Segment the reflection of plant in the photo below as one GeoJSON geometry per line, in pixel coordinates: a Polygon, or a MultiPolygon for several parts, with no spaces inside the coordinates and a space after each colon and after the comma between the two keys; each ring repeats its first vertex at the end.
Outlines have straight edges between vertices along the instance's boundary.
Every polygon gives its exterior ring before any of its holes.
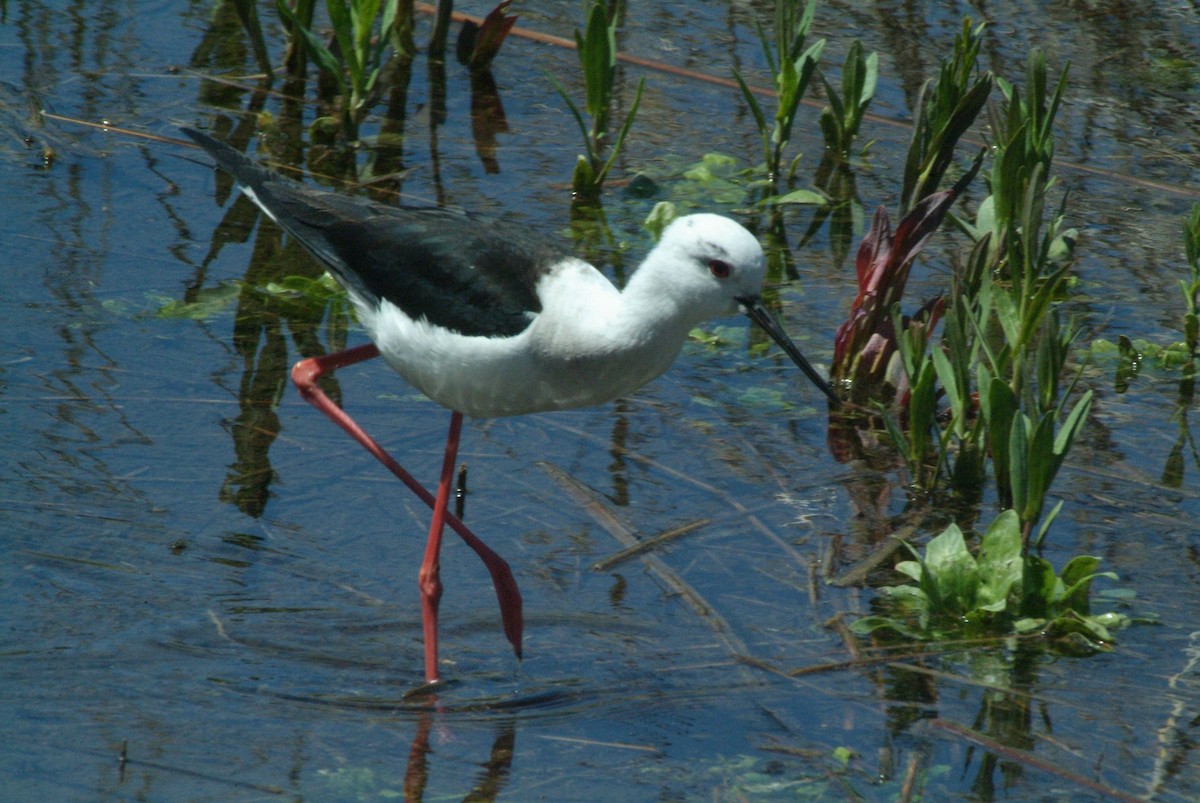
{"type": "Polygon", "coordinates": [[[636,115],[644,88],[644,79],[639,82],[633,103],[606,158],[602,157],[606,144],[610,111],[615,86],[617,55],[616,38],[617,14],[610,16],[602,0],[596,0],[591,7],[584,32],[575,32],[578,55],[583,69],[585,88],[585,109],[591,120],[590,127],[585,121],[582,113],[560,83],[551,76],[551,81],[567,105],[578,125],[583,139],[585,154],[579,156],[573,176],[573,189],[576,199],[586,204],[596,204],[602,186],[619,153],[636,115]]]}
{"type": "MultiPolygon", "coordinates": [[[[772,185],[777,187],[785,172],[783,168],[783,153],[788,144],[799,106],[813,75],[825,45],[823,38],[804,50],[805,42],[815,12],[816,0],[809,0],[802,14],[797,14],[797,0],[776,0],[774,22],[774,47],[760,25],[759,34],[767,66],[774,78],[777,103],[773,121],[769,122],[755,95],[738,71],[734,70],[734,74],[760,133],[767,173],[772,185]]],[[[794,173],[794,164],[786,174],[794,173]]]]}
{"type": "Polygon", "coordinates": [[[901,562],[895,569],[915,582],[884,588],[884,602],[889,614],[861,618],[853,626],[861,634],[887,629],[912,639],[942,639],[993,633],[1000,635],[1042,633],[1055,649],[1068,654],[1084,654],[1111,649],[1111,630],[1124,626],[1129,619],[1120,613],[1092,614],[1090,608],[1090,586],[1095,577],[1116,578],[1112,573],[1096,573],[1099,559],[1088,556],[1075,556],[1057,575],[1048,560],[1032,555],[1023,556],[1021,520],[1015,511],[1007,510],[994,521],[983,537],[977,557],[970,554],[959,526],[952,524],[926,545],[924,557],[914,553],[916,560],[901,562]]]}
{"type": "MultiPolygon", "coordinates": [[[[252,51],[259,67],[262,71],[268,84],[273,77],[273,70],[257,11],[257,7],[253,0],[234,0],[233,6],[250,40],[252,51]]],[[[0,2],[0,14],[2,14],[3,2],[0,2]]]]}

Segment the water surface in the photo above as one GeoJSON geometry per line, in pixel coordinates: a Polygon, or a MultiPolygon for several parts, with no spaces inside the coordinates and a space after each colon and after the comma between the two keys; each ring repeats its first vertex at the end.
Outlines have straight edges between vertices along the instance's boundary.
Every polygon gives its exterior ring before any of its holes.
{"type": "MultiPolygon", "coordinates": [[[[0,765],[0,798],[371,799],[388,796],[573,800],[898,797],[908,778],[928,799],[1103,799],[1102,789],[1179,801],[1200,796],[1195,761],[1200,585],[1196,451],[1175,403],[1178,376],[1150,370],[1121,394],[1102,365],[1086,375],[1099,396],[1093,420],[1054,491],[1066,503],[1047,557],[1096,554],[1138,598],[1126,612],[1160,619],[1122,632],[1114,653],[1080,660],[975,648],[916,665],[882,664],[787,674],[851,658],[829,619],[866,611],[873,592],[823,583],[882,539],[905,503],[895,476],[835,462],[826,451],[824,403],[783,360],[749,352],[747,325],[730,319],[725,347],[688,346],[676,369],[630,398],[598,409],[467,424],[462,457],[469,465],[468,521],[511,561],[526,599],[525,661],[515,661],[502,637],[487,576],[461,543],[447,543],[443,628],[446,686],[435,705],[406,695],[422,680],[415,574],[427,515],[372,459],[297,397],[284,373],[291,361],[345,334],[240,283],[266,263],[316,277],[193,150],[133,133],[173,138],[182,123],[249,140],[258,110],[280,117],[287,101],[256,88],[250,49],[225,4],[130,2],[55,7],[11,2],[0,30],[0,175],[7,190],[0,222],[0,408],[3,412],[0,711],[9,738],[0,765]],[[643,536],[703,520],[668,548],[598,573],[589,567],[619,549],[613,528],[643,536]],[[1165,471],[1182,437],[1182,474],[1165,471]]],[[[1053,69],[1072,64],[1056,159],[1081,241],[1071,307],[1091,337],[1180,338],[1181,218],[1197,199],[1195,132],[1199,37],[1195,10],[1177,4],[905,3],[825,3],[817,15],[832,72],[855,37],[881,53],[881,86],[863,137],[877,141],[856,174],[863,206],[895,205],[909,105],[967,15],[990,22],[985,63],[1018,82],[1029,46],[1045,47],[1053,69]]],[[[419,58],[406,107],[405,196],[516,217],[551,237],[566,233],[577,132],[543,74],[576,81],[574,54],[514,37],[493,70],[507,119],[490,172],[471,138],[469,77],[455,64],[447,68],[446,119],[431,136],[426,62],[419,58]]],[[[733,91],[702,81],[622,67],[622,104],[645,74],[647,97],[619,171],[659,176],[661,197],[696,197],[677,173],[712,150],[752,164],[760,152],[748,113],[733,91]]],[[[762,7],[719,3],[660,3],[627,11],[620,42],[629,52],[726,78],[732,64],[766,84],[751,17],[762,7]]],[[[344,404],[420,477],[435,477],[447,415],[376,363],[338,374],[344,404]]],[[[823,235],[795,254],[799,279],[781,288],[781,318],[808,354],[823,363],[854,289],[852,272],[823,235]]],[[[639,223],[656,199],[630,200],[614,189],[605,198],[614,239],[587,247],[614,274],[632,269],[650,241],[639,223]]],[[[582,14],[578,3],[524,3],[522,26],[568,37],[582,14]]],[[[919,267],[918,290],[942,287],[955,249],[949,238],[919,267]]],[[[796,132],[807,176],[820,158],[815,108],[796,132]]],[[[262,4],[271,50],[281,59],[272,4],[262,4]]],[[[732,213],[743,203],[700,196],[704,207],[732,213]]]]}

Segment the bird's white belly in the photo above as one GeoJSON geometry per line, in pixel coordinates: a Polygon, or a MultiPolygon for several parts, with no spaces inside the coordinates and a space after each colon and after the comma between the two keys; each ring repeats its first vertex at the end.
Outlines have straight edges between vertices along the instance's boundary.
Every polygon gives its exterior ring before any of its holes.
{"type": "Polygon", "coordinates": [[[360,317],[387,362],[408,382],[442,406],[476,417],[497,417],[588,406],[603,403],[629,393],[665,371],[679,351],[682,338],[673,344],[660,341],[632,352],[607,345],[590,350],[567,344],[539,341],[536,325],[513,337],[498,338],[462,335],[422,321],[414,321],[386,302],[377,314],[366,315],[360,308],[360,317]]]}

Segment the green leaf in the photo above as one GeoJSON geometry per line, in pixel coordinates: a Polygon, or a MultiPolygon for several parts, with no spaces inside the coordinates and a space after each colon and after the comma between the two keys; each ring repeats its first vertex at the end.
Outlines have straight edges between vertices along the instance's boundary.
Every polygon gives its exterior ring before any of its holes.
{"type": "Polygon", "coordinates": [[[606,115],[610,100],[615,66],[615,29],[611,26],[606,5],[598,0],[591,7],[583,36],[576,32],[577,47],[585,78],[587,111],[595,120],[606,115]]]}
{"type": "Polygon", "coordinates": [[[864,63],[865,69],[861,79],[860,90],[858,94],[858,101],[860,109],[859,114],[860,118],[874,96],[876,90],[878,77],[878,53],[874,51],[866,56],[864,63]]]}
{"type": "Polygon", "coordinates": [[[339,91],[343,96],[347,95],[345,77],[341,62],[326,47],[323,41],[312,32],[309,28],[305,27],[284,0],[277,0],[277,8],[281,16],[291,24],[293,31],[300,33],[310,54],[320,69],[330,74],[338,83],[339,91]]]}
{"type": "Polygon", "coordinates": [[[627,115],[611,148],[609,156],[599,173],[597,178],[598,182],[602,183],[613,165],[631,128],[640,105],[646,80],[642,77],[639,81],[634,100],[627,115]]]}
{"type": "Polygon", "coordinates": [[[903,584],[892,586],[886,586],[879,589],[880,593],[888,598],[889,603],[893,603],[911,613],[922,613],[928,609],[928,599],[925,594],[919,587],[909,584],[903,584]]]}
{"type": "Polygon", "coordinates": [[[769,206],[791,204],[826,206],[828,202],[825,196],[816,191],[804,189],[798,189],[779,196],[769,196],[760,203],[764,206],[769,206]]]}
{"type": "Polygon", "coordinates": [[[1057,463],[1053,450],[1054,430],[1054,411],[1047,411],[1041,415],[1029,435],[1027,446],[1027,497],[1024,505],[1019,508],[1022,521],[1033,522],[1040,516],[1043,500],[1056,473],[1057,463]]]}
{"type": "MultiPolygon", "coordinates": [[[[822,72],[821,78],[829,106],[822,111],[821,117],[822,127],[830,126],[832,130],[832,137],[827,131],[826,142],[826,147],[838,147],[841,143],[840,135],[845,121],[845,109],[840,95],[836,89],[825,77],[822,72]]],[[[845,71],[843,71],[843,83],[845,80],[845,71]]]]}
{"type": "Polygon", "coordinates": [[[869,635],[880,630],[892,630],[905,637],[915,640],[922,638],[921,632],[896,619],[880,616],[866,616],[854,621],[851,625],[851,631],[859,635],[869,635]]]}
{"type": "Polygon", "coordinates": [[[963,413],[963,395],[960,391],[956,375],[947,356],[943,350],[935,347],[930,351],[934,367],[944,390],[952,411],[957,415],[963,413]]]}
{"type": "Polygon", "coordinates": [[[171,300],[158,309],[157,317],[168,319],[210,320],[230,310],[236,303],[243,289],[243,284],[230,282],[199,290],[192,301],[171,300]]]}
{"type": "Polygon", "coordinates": [[[1056,651],[1063,654],[1080,657],[1091,655],[1099,652],[1112,651],[1109,643],[1112,639],[1106,628],[1089,618],[1069,612],[1051,620],[1046,627],[1045,635],[1051,642],[1056,651]]]}
{"type": "Polygon", "coordinates": [[[963,613],[970,610],[974,605],[978,583],[978,573],[976,561],[967,548],[961,531],[957,525],[952,523],[927,545],[923,565],[937,593],[930,593],[929,581],[923,581],[922,585],[930,599],[931,609],[936,612],[963,613]]]}
{"type": "Polygon", "coordinates": [[[595,161],[595,155],[592,149],[592,144],[586,123],[579,109],[565,89],[554,76],[547,73],[548,79],[567,105],[579,128],[586,149],[589,162],[595,161]]]}
{"type": "Polygon", "coordinates": [[[572,185],[573,191],[576,195],[586,199],[590,199],[599,194],[601,183],[598,179],[590,161],[584,155],[578,155],[572,178],[572,185]]]}
{"type": "Polygon", "coordinates": [[[358,58],[360,51],[356,46],[351,11],[342,0],[326,0],[326,7],[340,52],[342,62],[351,75],[352,84],[361,86],[362,66],[358,58]]]}
{"type": "Polygon", "coordinates": [[[996,481],[1002,504],[1013,506],[1010,453],[1011,431],[1017,411],[1017,401],[1009,385],[997,376],[992,376],[981,362],[979,372],[981,387],[985,392],[980,396],[987,401],[981,404],[987,425],[996,481]],[[985,376],[991,376],[991,380],[985,383],[985,376]]]}
{"type": "Polygon", "coordinates": [[[926,355],[918,354],[914,358],[921,361],[916,376],[911,381],[911,391],[909,407],[910,434],[915,442],[924,443],[935,421],[937,412],[936,383],[936,371],[931,361],[923,360],[926,355]]]}
{"type": "Polygon", "coordinates": [[[1032,617],[1048,618],[1052,611],[1052,601],[1056,599],[1055,589],[1059,582],[1049,561],[1039,557],[1030,555],[1026,556],[1023,574],[1020,611],[1023,616],[1032,617]]]}
{"type": "Polygon", "coordinates": [[[649,230],[656,241],[661,238],[662,233],[665,229],[678,215],[678,211],[675,205],[669,201],[659,201],[654,206],[643,222],[643,226],[649,230]]]}
{"type": "Polygon", "coordinates": [[[1075,556],[1063,568],[1061,579],[1064,587],[1061,605],[1066,608],[1085,615],[1089,613],[1090,583],[1097,576],[1103,576],[1115,579],[1115,575],[1111,573],[1098,574],[1097,570],[1101,562],[1099,558],[1092,556],[1075,556]]]}
{"type": "Polygon", "coordinates": [[[1010,429],[1008,454],[1009,466],[1009,485],[1011,490],[1013,507],[1019,511],[1024,512],[1030,496],[1029,449],[1028,444],[1029,430],[1033,424],[1025,414],[1019,413],[1014,416],[1010,429]]]}
{"type": "Polygon", "coordinates": [[[1009,508],[995,519],[984,535],[977,560],[980,581],[977,596],[978,609],[995,612],[1004,610],[1011,591],[1022,579],[1024,564],[1022,558],[1021,525],[1017,512],[1009,508]]]}
{"type": "Polygon", "coordinates": [[[1056,458],[1055,469],[1059,466],[1070,448],[1078,432],[1086,421],[1091,408],[1093,397],[1093,391],[1088,389],[1080,398],[1063,424],[1054,440],[1053,451],[1056,458]]]}
{"type": "Polygon", "coordinates": [[[1043,518],[1035,536],[1032,540],[1032,546],[1036,548],[1040,548],[1051,525],[1058,515],[1064,505],[1064,500],[1060,500],[1051,511],[1048,515],[1043,518]]]}

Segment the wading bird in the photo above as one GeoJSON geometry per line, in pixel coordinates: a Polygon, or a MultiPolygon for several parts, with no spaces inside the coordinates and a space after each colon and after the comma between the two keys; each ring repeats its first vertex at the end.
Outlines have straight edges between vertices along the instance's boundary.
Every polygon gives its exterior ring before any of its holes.
{"type": "Polygon", "coordinates": [[[302,396],[355,438],[434,510],[420,574],[426,681],[438,682],[437,612],[441,593],[439,554],[444,525],[452,527],[484,561],[496,588],[506,635],[520,657],[522,626],[521,597],[508,565],[447,510],[463,415],[495,417],[597,405],[628,394],[663,373],[674,362],[690,330],[702,322],[741,310],[766,331],[835,405],[838,397],[782,330],[759,297],[765,270],[765,256],[755,236],[733,220],[713,214],[693,214],[674,220],[621,291],[588,262],[560,253],[522,228],[439,208],[403,208],[307,187],[257,165],[246,156],[200,132],[184,128],[185,133],[211,155],[263,212],[312,252],[346,290],[372,343],[334,354],[301,360],[291,374],[302,396]],[[320,389],[316,381],[323,373],[381,355],[410,384],[452,412],[437,495],[430,494],[320,389]]]}

